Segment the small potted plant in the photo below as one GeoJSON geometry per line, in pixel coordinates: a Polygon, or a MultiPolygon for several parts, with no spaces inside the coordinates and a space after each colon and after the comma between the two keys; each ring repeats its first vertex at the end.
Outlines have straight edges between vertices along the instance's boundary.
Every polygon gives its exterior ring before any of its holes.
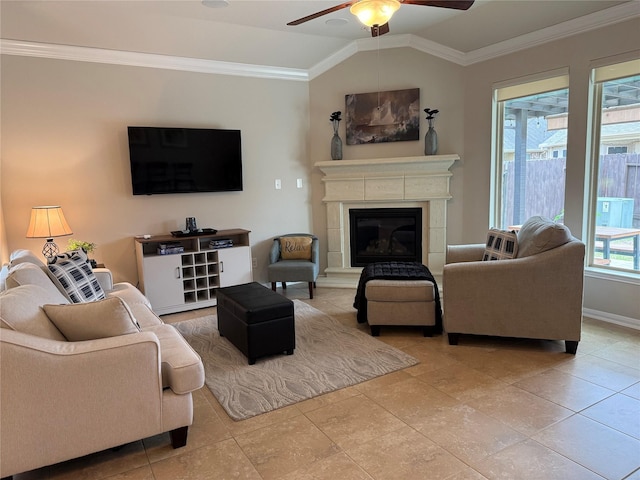
{"type": "MultiPolygon", "coordinates": [[[[96,243],[77,240],[72,238],[68,241],[67,248],[69,250],[75,250],[82,249],[88,255],[96,249],[97,247],[96,243]]],[[[97,262],[93,259],[89,259],[91,264],[92,268],[97,268],[97,262]]]]}

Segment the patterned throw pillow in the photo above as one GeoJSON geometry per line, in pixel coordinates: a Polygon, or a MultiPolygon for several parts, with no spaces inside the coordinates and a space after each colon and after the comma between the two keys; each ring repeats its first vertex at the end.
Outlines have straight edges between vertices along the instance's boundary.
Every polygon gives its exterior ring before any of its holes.
{"type": "Polygon", "coordinates": [[[82,303],[105,299],[105,294],[95,276],[88,261],[85,253],[77,250],[58,255],[49,260],[48,268],[60,283],[73,303],[82,303]]]}
{"type": "Polygon", "coordinates": [[[304,237],[280,237],[281,251],[281,258],[284,260],[290,260],[294,259],[303,260],[311,260],[311,255],[312,237],[304,237]]]}
{"type": "Polygon", "coordinates": [[[509,259],[515,258],[517,254],[518,250],[517,235],[515,231],[506,231],[492,228],[488,231],[485,251],[483,257],[483,261],[509,259]]]}

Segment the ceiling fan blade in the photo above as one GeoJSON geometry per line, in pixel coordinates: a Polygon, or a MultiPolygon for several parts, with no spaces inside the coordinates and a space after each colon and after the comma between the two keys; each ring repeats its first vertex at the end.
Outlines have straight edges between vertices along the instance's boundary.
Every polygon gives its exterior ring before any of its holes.
{"type": "Polygon", "coordinates": [[[475,0],[467,0],[469,1],[461,0],[399,0],[405,4],[410,4],[417,5],[438,7],[455,9],[462,10],[468,10],[473,4],[475,0]]]}
{"type": "Polygon", "coordinates": [[[301,18],[288,23],[286,24],[289,26],[295,26],[314,19],[324,15],[338,11],[351,6],[357,0],[353,0],[324,10],[301,18]]]}
{"type": "Polygon", "coordinates": [[[379,26],[375,25],[371,27],[371,31],[372,37],[375,37],[388,33],[390,30],[388,22],[384,24],[379,26]]]}

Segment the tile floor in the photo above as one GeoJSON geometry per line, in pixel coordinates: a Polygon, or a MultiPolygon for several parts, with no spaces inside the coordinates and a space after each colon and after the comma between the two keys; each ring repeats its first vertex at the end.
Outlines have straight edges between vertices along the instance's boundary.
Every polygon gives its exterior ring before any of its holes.
{"type": "MultiPolygon", "coordinates": [[[[241,422],[231,421],[206,387],[194,393],[195,417],[186,448],[172,450],[167,433],[130,444],[116,451],[110,450],[13,477],[17,479],[130,480],[230,479],[243,480],[397,480],[448,479],[568,480],[615,479],[640,480],[640,332],[585,318],[582,339],[575,357],[564,353],[563,343],[509,339],[462,337],[459,346],[449,346],[444,335],[425,339],[417,328],[383,328],[380,339],[420,359],[419,365],[241,422]]],[[[301,299],[347,324],[367,331],[365,326],[357,325],[352,305],[354,290],[319,288],[313,300],[308,300],[306,287],[288,287],[287,296],[301,299]]],[[[203,310],[166,316],[165,321],[174,322],[203,315],[203,310]]]]}

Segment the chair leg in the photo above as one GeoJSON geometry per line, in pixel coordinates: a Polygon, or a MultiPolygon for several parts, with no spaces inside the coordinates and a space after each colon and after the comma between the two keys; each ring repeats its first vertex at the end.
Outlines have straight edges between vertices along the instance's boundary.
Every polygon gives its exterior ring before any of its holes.
{"type": "Polygon", "coordinates": [[[272,291],[274,291],[275,293],[276,289],[276,282],[271,282],[271,287],[272,291]]]}
{"type": "Polygon", "coordinates": [[[287,287],[286,282],[282,282],[282,286],[283,290],[286,290],[287,287]]]}
{"type": "Polygon", "coordinates": [[[457,333],[448,333],[448,337],[449,345],[458,345],[459,338],[459,334],[457,333]]]}
{"type": "Polygon", "coordinates": [[[170,431],[170,438],[174,449],[183,447],[186,445],[187,441],[188,430],[188,426],[184,426],[170,431]]]}
{"type": "Polygon", "coordinates": [[[313,299],[313,283],[315,282],[308,282],[308,286],[310,299],[313,299]]]}
{"type": "Polygon", "coordinates": [[[565,340],[565,349],[567,354],[571,354],[575,355],[577,351],[578,343],[578,341],[571,341],[567,340],[566,342],[565,340]]]}

